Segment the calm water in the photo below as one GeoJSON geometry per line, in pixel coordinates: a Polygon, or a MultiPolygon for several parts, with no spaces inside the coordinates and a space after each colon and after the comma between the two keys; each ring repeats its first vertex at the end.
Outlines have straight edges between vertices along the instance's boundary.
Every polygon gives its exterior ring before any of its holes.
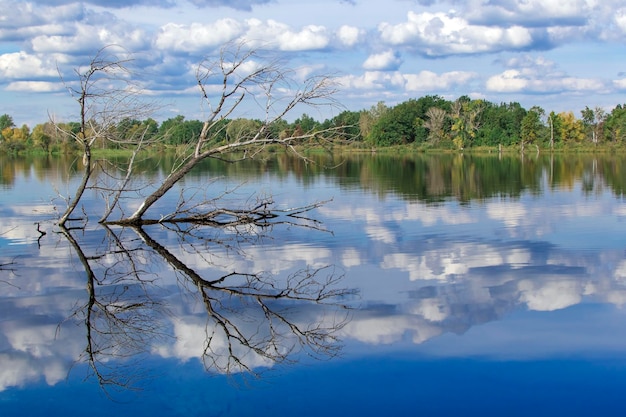
{"type": "MultiPolygon", "coordinates": [[[[422,156],[393,158],[379,156],[323,157],[314,165],[278,155],[263,161],[229,166],[211,161],[185,180],[185,198],[211,198],[223,194],[224,205],[256,203],[257,196],[272,196],[280,210],[328,200],[323,206],[297,217],[281,216],[271,225],[231,228],[152,226],[141,229],[104,228],[96,223],[103,204],[93,189],[81,210],[91,220],[63,233],[53,222],[77,179],[67,173],[71,161],[60,159],[0,159],[0,416],[101,416],[428,415],[534,416],[623,415],[623,392],[626,387],[626,257],[626,158],[613,156],[517,157],[422,156]]],[[[147,181],[162,178],[173,162],[167,157],[141,163],[147,181]]],[[[182,190],[177,190],[151,213],[157,218],[170,212],[182,190]]],[[[123,202],[131,210],[136,201],[123,202]]]]}

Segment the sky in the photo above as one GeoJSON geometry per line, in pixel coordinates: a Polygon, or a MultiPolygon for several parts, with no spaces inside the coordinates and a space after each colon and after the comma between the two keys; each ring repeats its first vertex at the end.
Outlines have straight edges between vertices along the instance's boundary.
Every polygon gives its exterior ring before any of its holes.
{"type": "MultiPolygon", "coordinates": [[[[60,121],[78,120],[78,108],[61,80],[72,80],[76,69],[89,63],[98,50],[107,45],[121,45],[132,54],[134,69],[141,75],[144,94],[160,102],[159,112],[153,116],[160,121],[182,114],[187,119],[202,119],[206,115],[194,72],[203,59],[216,59],[220,48],[231,41],[257,45],[301,74],[330,74],[337,78],[339,89],[335,96],[341,108],[297,109],[291,119],[306,113],[321,121],[343,111],[368,109],[382,101],[389,106],[427,95],[439,95],[452,101],[463,94],[497,103],[519,102],[525,109],[537,105],[548,111],[572,111],[578,118],[585,107],[610,109],[626,102],[626,0],[385,0],[93,0],[82,2],[63,0],[24,1],[0,0],[0,114],[11,114],[16,125],[27,124],[31,127],[52,117],[60,121]]],[[[250,107],[232,117],[258,117],[250,107]]]]}

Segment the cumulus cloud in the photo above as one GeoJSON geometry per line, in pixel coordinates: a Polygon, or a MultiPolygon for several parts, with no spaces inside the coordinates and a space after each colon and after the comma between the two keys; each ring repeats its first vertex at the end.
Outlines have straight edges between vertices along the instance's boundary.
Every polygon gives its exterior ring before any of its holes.
{"type": "Polygon", "coordinates": [[[553,93],[566,92],[599,91],[607,89],[604,82],[598,79],[569,77],[557,78],[545,78],[540,74],[528,71],[512,70],[507,70],[502,73],[492,76],[487,80],[486,85],[488,91],[502,93],[522,92],[529,93],[553,93]]]}
{"type": "Polygon", "coordinates": [[[615,87],[616,88],[620,90],[626,90],[626,78],[621,78],[623,79],[619,79],[613,80],[613,84],[615,87]]]}
{"type": "Polygon", "coordinates": [[[444,92],[449,91],[458,86],[461,86],[478,77],[477,73],[462,71],[454,71],[438,74],[431,71],[424,71],[414,74],[407,74],[397,71],[367,71],[359,76],[355,75],[340,77],[339,81],[343,87],[347,89],[364,90],[383,90],[381,94],[390,93],[393,91],[405,93],[422,92],[434,92],[438,94],[444,92]]]}
{"type": "Polygon", "coordinates": [[[564,92],[582,92],[587,91],[592,92],[606,91],[608,87],[605,82],[599,79],[570,76],[558,70],[552,63],[542,58],[534,60],[527,57],[523,59],[509,60],[507,64],[518,68],[509,68],[501,73],[489,77],[486,82],[487,91],[501,93],[535,93],[544,94],[564,92]]]}
{"type": "Polygon", "coordinates": [[[121,45],[129,51],[139,51],[148,49],[149,45],[149,40],[143,30],[137,28],[133,28],[124,24],[118,24],[111,22],[97,26],[82,22],[78,22],[71,26],[71,33],[50,35],[46,34],[39,35],[34,37],[31,42],[33,51],[40,53],[91,54],[100,49],[108,45],[121,45]]]}
{"type": "Polygon", "coordinates": [[[584,0],[573,0],[569,1],[555,0],[533,0],[519,1],[501,0],[489,1],[480,0],[470,2],[466,15],[471,22],[491,25],[503,22],[514,23],[537,27],[551,25],[565,25],[569,26],[584,25],[588,18],[592,13],[595,2],[584,0]]]}
{"type": "Polygon", "coordinates": [[[405,74],[404,77],[406,80],[406,90],[411,92],[418,91],[446,91],[458,85],[463,85],[478,76],[477,73],[461,71],[453,71],[440,74],[437,74],[431,71],[422,71],[417,74],[405,74]]]}
{"type": "Polygon", "coordinates": [[[188,0],[193,4],[199,7],[227,7],[237,9],[250,11],[254,6],[259,5],[268,4],[273,0],[188,0]]]}
{"type": "MultiPolygon", "coordinates": [[[[177,0],[88,0],[80,2],[82,3],[95,6],[115,8],[121,8],[145,5],[151,5],[157,7],[171,7],[176,4],[177,0]]],[[[49,5],[52,6],[77,4],[74,0],[37,0],[37,4],[49,5]]]]}
{"type": "Polygon", "coordinates": [[[407,17],[407,21],[399,24],[381,23],[378,28],[382,40],[388,44],[408,46],[426,55],[433,56],[493,52],[504,50],[517,50],[529,48],[533,43],[532,33],[529,29],[516,25],[508,27],[501,27],[473,25],[463,18],[443,13],[432,13],[428,12],[418,13],[409,10],[407,17]]]}
{"type": "Polygon", "coordinates": [[[405,81],[401,73],[397,72],[367,71],[360,75],[349,75],[338,78],[338,81],[344,89],[369,90],[378,90],[401,89],[404,87],[405,81]]]}
{"type": "Polygon", "coordinates": [[[188,25],[169,23],[162,27],[156,37],[155,46],[161,50],[168,50],[174,52],[198,52],[215,47],[231,40],[241,35],[244,29],[243,25],[234,19],[224,18],[208,24],[195,23],[188,25]]]}
{"type": "Polygon", "coordinates": [[[68,31],[64,24],[65,23],[80,21],[84,20],[87,13],[83,4],[76,2],[69,2],[65,5],[57,5],[51,2],[52,6],[46,6],[44,2],[32,3],[34,2],[10,1],[0,1],[0,6],[2,9],[2,14],[0,17],[0,39],[11,38],[10,33],[19,33],[30,32],[31,36],[35,33],[45,33],[53,27],[57,28],[55,31],[68,31]]]}
{"type": "Polygon", "coordinates": [[[63,85],[59,83],[40,81],[18,81],[7,84],[6,91],[25,92],[31,92],[40,93],[61,91],[63,89],[63,85]]]}
{"type": "Polygon", "coordinates": [[[626,33],[626,9],[621,9],[616,12],[614,16],[614,21],[617,26],[622,32],[626,33]]]}
{"type": "Polygon", "coordinates": [[[342,46],[347,47],[352,47],[359,43],[362,39],[364,35],[364,31],[356,27],[347,25],[343,25],[336,31],[336,36],[342,46]]]}
{"type": "Polygon", "coordinates": [[[401,65],[402,61],[398,53],[391,50],[386,51],[381,53],[370,55],[364,63],[363,68],[367,70],[383,71],[386,70],[396,70],[401,65]]]}
{"type": "Polygon", "coordinates": [[[56,70],[55,63],[41,57],[23,52],[17,52],[0,55],[0,78],[11,79],[19,79],[38,78],[53,77],[58,75],[56,70]]]}
{"type": "MultiPolygon", "coordinates": [[[[297,30],[292,29],[289,25],[272,19],[264,21],[254,18],[241,21],[230,18],[224,18],[211,23],[198,23],[186,24],[168,23],[160,28],[155,40],[155,47],[172,52],[199,53],[206,54],[213,48],[234,40],[246,42],[248,46],[286,51],[298,51],[322,49],[329,45],[331,37],[328,31],[324,26],[314,25],[307,25],[297,30]]],[[[343,42],[351,42],[349,28],[343,31],[343,42]]]]}
{"type": "MultiPolygon", "coordinates": [[[[64,75],[88,61],[98,49],[110,44],[119,44],[140,58],[136,64],[150,72],[152,94],[188,95],[195,80],[188,67],[214,54],[217,48],[230,41],[243,41],[253,48],[261,48],[295,61],[298,65],[331,68],[341,74],[342,89],[336,98],[352,110],[356,110],[366,96],[369,103],[382,100],[400,102],[412,94],[424,92],[466,94],[474,97],[477,87],[476,60],[468,66],[460,61],[466,57],[507,52],[513,55],[531,50],[548,50],[558,45],[580,41],[621,42],[626,34],[626,6],[619,0],[596,1],[574,0],[565,4],[556,0],[514,2],[506,0],[472,0],[468,2],[428,0],[396,3],[404,17],[399,20],[390,20],[398,11],[389,14],[382,3],[379,10],[372,10],[372,3],[354,2],[297,5],[298,15],[272,0],[194,0],[182,2],[175,0],[88,0],[84,3],[65,0],[22,1],[0,0],[3,12],[0,18],[0,53],[24,53],[42,59],[41,71],[48,69],[49,62],[56,62],[64,75]],[[444,68],[438,60],[430,69],[417,55],[450,59],[444,68]],[[228,13],[210,14],[211,8],[231,8],[228,13]],[[454,6],[456,10],[441,11],[444,4],[454,6]]],[[[522,63],[524,56],[517,56],[498,73],[483,67],[487,93],[507,93],[511,100],[520,100],[519,95],[567,92],[601,93],[624,91],[626,80],[598,80],[599,72],[593,72],[586,66],[579,75],[557,74],[552,67],[539,70],[539,62],[522,63]]],[[[10,91],[51,91],[55,86],[43,83],[35,68],[24,61],[4,72],[22,72],[22,78],[5,77],[7,81],[21,81],[10,85],[10,91]]],[[[195,102],[180,107],[195,113],[195,102]]]]}

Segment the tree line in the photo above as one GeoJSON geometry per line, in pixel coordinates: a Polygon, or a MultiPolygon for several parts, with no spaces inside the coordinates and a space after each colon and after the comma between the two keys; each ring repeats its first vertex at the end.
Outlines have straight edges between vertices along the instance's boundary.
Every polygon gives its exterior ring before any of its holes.
{"type": "MultiPolygon", "coordinates": [[[[437,95],[429,95],[410,100],[389,107],[382,101],[369,109],[357,111],[343,111],[334,117],[320,121],[305,113],[291,123],[281,119],[265,134],[279,138],[319,130],[334,129],[337,135],[368,146],[379,147],[410,144],[443,149],[462,149],[477,146],[536,146],[542,148],[585,143],[596,145],[603,143],[619,144],[626,138],[626,105],[619,104],[609,112],[599,107],[582,109],[578,117],[572,112],[548,112],[537,106],[526,109],[516,102],[496,103],[464,96],[452,101],[437,95]]],[[[176,146],[192,143],[202,131],[203,121],[186,119],[182,114],[159,123],[152,118],[140,120],[129,117],[121,119],[94,143],[94,148],[114,149],[140,134],[149,142],[166,146],[176,146]]],[[[31,129],[28,125],[16,126],[11,115],[3,113],[0,117],[0,146],[6,152],[17,152],[29,149],[39,149],[51,153],[66,153],[79,150],[73,135],[80,131],[80,122],[57,123],[50,121],[38,124],[31,129]]],[[[214,126],[213,143],[223,143],[257,131],[262,124],[261,120],[243,118],[225,119],[214,126]]]]}

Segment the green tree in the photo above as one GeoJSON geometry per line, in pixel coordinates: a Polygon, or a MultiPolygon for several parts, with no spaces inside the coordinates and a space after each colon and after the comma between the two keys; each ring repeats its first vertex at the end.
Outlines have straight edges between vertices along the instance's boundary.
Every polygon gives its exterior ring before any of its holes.
{"type": "Polygon", "coordinates": [[[297,135],[310,133],[320,129],[322,125],[316,120],[312,117],[306,114],[302,114],[299,118],[294,121],[292,125],[294,133],[297,135]]]}
{"type": "Polygon", "coordinates": [[[9,132],[10,131],[6,129],[11,129],[15,127],[15,125],[12,116],[11,116],[7,114],[4,114],[0,116],[0,140],[2,140],[6,139],[5,136],[4,132],[9,133],[9,132]]]}
{"type": "Polygon", "coordinates": [[[395,145],[413,143],[421,143],[426,141],[428,137],[428,130],[423,124],[427,118],[426,114],[429,109],[433,107],[445,108],[448,104],[444,99],[438,96],[425,96],[418,99],[410,99],[395,106],[381,116],[373,126],[370,134],[370,138],[373,143],[380,146],[395,145]]]}
{"type": "Polygon", "coordinates": [[[541,120],[541,116],[546,112],[541,108],[534,105],[526,114],[522,120],[521,125],[521,147],[523,152],[526,144],[532,144],[537,143],[544,125],[541,120]]]}
{"type": "Polygon", "coordinates": [[[360,112],[359,117],[359,128],[361,137],[366,141],[373,144],[373,140],[370,136],[373,127],[376,123],[389,109],[381,100],[374,106],[373,106],[368,110],[364,110],[360,112]]]}
{"type": "Polygon", "coordinates": [[[262,124],[261,121],[243,118],[238,118],[240,119],[235,119],[229,122],[226,129],[226,137],[228,142],[232,142],[244,140],[250,140],[254,138],[262,124]]]}
{"type": "Polygon", "coordinates": [[[626,138],[626,107],[619,104],[607,115],[604,125],[604,136],[607,141],[616,143],[624,141],[626,138]]]}
{"type": "Polygon", "coordinates": [[[196,120],[185,120],[184,115],[177,115],[176,117],[165,120],[159,128],[159,134],[164,138],[166,143],[173,145],[177,145],[186,144],[194,141],[201,132],[203,127],[203,122],[196,120]]]}
{"type": "Polygon", "coordinates": [[[337,135],[343,137],[341,138],[357,141],[361,141],[363,140],[359,126],[361,114],[361,112],[350,111],[346,110],[341,112],[336,116],[330,119],[325,120],[322,124],[322,129],[334,129],[337,135]]]}
{"type": "Polygon", "coordinates": [[[597,145],[602,138],[602,133],[604,128],[604,124],[607,116],[604,110],[600,107],[596,107],[591,110],[587,105],[584,110],[581,111],[582,121],[587,137],[592,143],[597,145]]]}
{"type": "Polygon", "coordinates": [[[497,105],[487,102],[483,102],[484,107],[482,111],[480,128],[476,133],[475,144],[492,146],[499,145],[508,145],[520,143],[521,122],[526,115],[526,111],[518,102],[504,103],[497,105]]]}

